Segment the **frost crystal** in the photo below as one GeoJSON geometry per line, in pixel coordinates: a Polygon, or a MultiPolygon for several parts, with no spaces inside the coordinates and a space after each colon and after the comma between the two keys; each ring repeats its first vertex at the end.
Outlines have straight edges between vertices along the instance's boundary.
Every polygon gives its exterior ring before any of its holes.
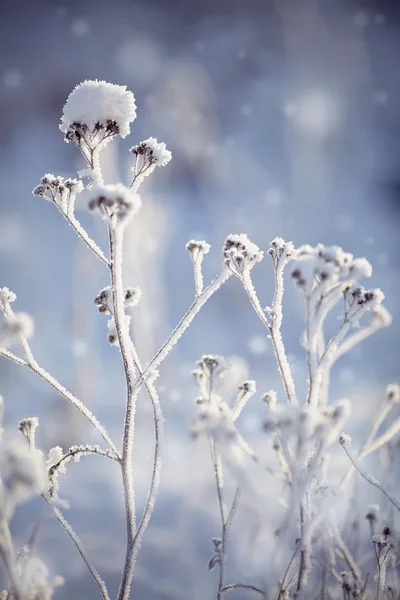
{"type": "Polygon", "coordinates": [[[92,190],[92,198],[89,203],[89,209],[93,211],[97,211],[101,214],[102,218],[108,221],[113,229],[119,224],[122,223],[126,224],[138,211],[141,205],[140,197],[121,183],[113,184],[95,187],[92,190]]]}
{"type": "Polygon", "coordinates": [[[134,95],[123,86],[96,80],[86,80],[76,86],[69,96],[64,106],[60,129],[65,135],[67,141],[81,142],[80,138],[87,133],[91,136],[101,131],[103,135],[110,137],[118,134],[124,139],[130,132],[130,123],[136,119],[136,107],[134,95]]]}
{"type": "Polygon", "coordinates": [[[244,273],[252,268],[256,262],[260,262],[263,257],[263,251],[260,250],[257,245],[251,242],[248,238],[246,234],[231,234],[226,238],[223,249],[223,255],[225,263],[237,277],[242,277],[244,273]]]}

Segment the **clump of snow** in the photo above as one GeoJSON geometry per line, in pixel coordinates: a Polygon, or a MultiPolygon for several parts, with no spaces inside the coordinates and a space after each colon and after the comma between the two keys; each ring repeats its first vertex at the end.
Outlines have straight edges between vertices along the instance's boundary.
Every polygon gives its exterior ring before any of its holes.
{"type": "Polygon", "coordinates": [[[117,127],[117,133],[124,139],[130,132],[130,123],[136,119],[136,107],[134,95],[124,86],[96,80],[87,80],[77,85],[68,97],[63,109],[60,128],[66,135],[76,123],[87,125],[88,130],[93,131],[98,127],[107,128],[111,123],[115,123],[117,127]]]}

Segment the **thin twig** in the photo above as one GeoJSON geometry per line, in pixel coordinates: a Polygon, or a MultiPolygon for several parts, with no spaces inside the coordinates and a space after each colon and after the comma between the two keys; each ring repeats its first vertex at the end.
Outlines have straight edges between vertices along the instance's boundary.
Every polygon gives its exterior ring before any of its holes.
{"type": "Polygon", "coordinates": [[[95,568],[88,559],[86,552],[81,541],[71,526],[66,520],[59,509],[59,508],[51,504],[43,494],[40,494],[43,499],[48,505],[53,515],[56,519],[69,535],[76,547],[98,587],[104,600],[110,600],[110,598],[106,586],[104,582],[95,568]]]}
{"type": "MultiPolygon", "coordinates": [[[[290,366],[286,354],[281,333],[281,319],[275,317],[277,311],[278,315],[280,310],[274,311],[274,304],[271,309],[272,319],[271,324],[268,320],[262,308],[257,296],[251,279],[250,272],[244,272],[242,279],[243,286],[248,295],[250,302],[254,309],[257,315],[268,330],[271,338],[278,366],[279,371],[281,375],[288,402],[293,405],[298,405],[296,395],[294,381],[292,376],[290,366]]],[[[274,302],[281,298],[281,294],[279,290],[275,290],[275,295],[274,302]]],[[[276,278],[276,286],[283,280],[276,278]]]]}
{"type": "Polygon", "coordinates": [[[259,594],[264,596],[265,595],[265,591],[252,585],[248,584],[245,584],[237,583],[235,584],[231,584],[224,586],[221,590],[221,594],[232,591],[236,589],[246,589],[250,591],[253,591],[259,594]]]}
{"type": "MultiPolygon", "coordinates": [[[[7,350],[0,350],[0,354],[20,365],[28,368],[35,373],[54,389],[66,400],[81,412],[103,438],[113,452],[118,456],[118,452],[116,447],[103,426],[99,422],[89,409],[74,395],[61,384],[43,368],[38,363],[35,359],[26,337],[20,335],[20,342],[26,357],[27,361],[24,361],[7,350]]],[[[14,317],[11,307],[7,307],[6,313],[14,317]]]]}
{"type": "Polygon", "coordinates": [[[370,475],[362,470],[356,462],[354,458],[349,451],[345,443],[341,443],[342,446],[348,457],[359,474],[369,483],[381,491],[388,499],[399,512],[400,510],[400,503],[380,482],[370,475]]]}
{"type": "Polygon", "coordinates": [[[67,214],[57,205],[61,213],[74,230],[78,236],[82,239],[87,246],[97,257],[103,263],[110,268],[111,264],[108,258],[104,254],[103,252],[97,245],[90,237],[87,232],[76,218],[74,214],[70,215],[67,214]]]}

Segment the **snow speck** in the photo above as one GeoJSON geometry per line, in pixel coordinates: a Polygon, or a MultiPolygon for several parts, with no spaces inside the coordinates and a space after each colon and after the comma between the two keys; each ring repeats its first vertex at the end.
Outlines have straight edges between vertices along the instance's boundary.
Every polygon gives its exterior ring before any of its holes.
{"type": "Polygon", "coordinates": [[[283,195],[282,191],[278,188],[274,187],[267,189],[265,193],[265,200],[268,206],[271,207],[276,207],[280,206],[283,200],[283,195]]]}
{"type": "Polygon", "coordinates": [[[86,36],[88,33],[90,28],[88,22],[84,20],[77,20],[72,23],[72,24],[71,28],[72,32],[76,37],[81,37],[79,38],[86,36]]]}
{"type": "Polygon", "coordinates": [[[383,106],[387,104],[388,100],[388,94],[385,90],[381,89],[374,91],[373,99],[375,104],[378,105],[383,106]]]}
{"type": "Polygon", "coordinates": [[[86,355],[88,351],[88,348],[86,342],[82,340],[75,340],[72,345],[72,350],[73,354],[76,358],[80,358],[86,355]]]}
{"type": "Polygon", "coordinates": [[[382,13],[376,13],[375,15],[374,13],[373,20],[375,25],[380,26],[384,25],[386,22],[386,18],[384,14],[382,13]]]}
{"type": "Polygon", "coordinates": [[[240,60],[244,60],[247,56],[247,51],[244,49],[240,49],[237,53],[237,58],[240,60]]]}
{"type": "Polygon", "coordinates": [[[353,23],[356,27],[363,28],[367,27],[370,21],[369,17],[367,13],[363,11],[357,11],[353,16],[353,23]]]}
{"type": "Polygon", "coordinates": [[[178,402],[181,400],[182,396],[181,391],[177,389],[176,389],[169,391],[169,399],[173,402],[178,402]]]}
{"type": "Polygon", "coordinates": [[[249,104],[245,104],[241,106],[240,111],[243,116],[247,117],[251,115],[253,111],[253,109],[249,104]]]}
{"type": "Polygon", "coordinates": [[[294,128],[311,138],[318,139],[326,138],[336,128],[339,118],[339,106],[336,98],[326,91],[315,89],[302,90],[299,95],[284,106],[284,113],[294,128]]]}
{"type": "Polygon", "coordinates": [[[250,352],[255,355],[261,355],[267,352],[268,346],[268,342],[266,338],[260,335],[255,335],[248,340],[247,345],[250,352]]]}
{"type": "Polygon", "coordinates": [[[344,386],[350,385],[354,382],[355,378],[355,374],[353,369],[348,368],[343,368],[339,370],[338,375],[339,380],[341,384],[346,385],[344,386]]]}
{"type": "Polygon", "coordinates": [[[22,83],[22,77],[21,73],[17,70],[10,70],[6,72],[5,72],[3,76],[3,83],[6,88],[11,89],[15,89],[20,87],[22,83]]]}
{"type": "Polygon", "coordinates": [[[349,214],[345,213],[339,213],[334,219],[334,225],[337,231],[344,233],[348,232],[352,230],[354,225],[354,221],[353,217],[349,214]]]}

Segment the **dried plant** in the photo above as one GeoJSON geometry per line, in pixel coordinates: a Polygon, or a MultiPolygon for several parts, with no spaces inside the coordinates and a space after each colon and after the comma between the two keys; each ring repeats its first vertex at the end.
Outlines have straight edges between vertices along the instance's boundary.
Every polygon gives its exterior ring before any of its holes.
{"type": "Polygon", "coordinates": [[[186,246],[193,264],[195,296],[191,306],[151,360],[143,366],[131,334],[129,308],[134,308],[142,296],[139,288],[127,286],[124,281],[123,247],[127,224],[138,215],[141,206],[140,185],[159,166],[167,166],[172,154],[153,137],[131,147],[133,159],[131,185],[104,184],[100,156],[105,146],[119,136],[125,139],[136,116],[135,96],[124,87],[100,81],[85,81],[74,89],[65,104],[60,127],[67,141],[76,146],[86,163],[77,180],[46,174],[32,193],[53,203],[109,273],[110,283],[93,299],[100,313],[108,318],[108,342],[119,349],[125,375],[126,399],[121,448],[85,404],[44,369],[35,358],[28,340],[34,335],[33,319],[27,314],[14,311],[15,294],[6,288],[0,289],[0,308],[4,316],[0,330],[0,355],[36,373],[86,418],[102,440],[102,445],[74,445],[66,451],[58,446],[50,449],[45,460],[34,439],[38,421],[35,417],[23,419],[18,426],[27,443],[4,442],[1,454],[0,503],[0,554],[9,578],[9,588],[0,597],[17,600],[38,600],[50,598],[61,578],[51,579],[45,566],[35,554],[34,537],[16,554],[8,525],[16,506],[36,492],[76,545],[104,600],[110,599],[106,585],[89,558],[79,538],[62,514],[64,503],[59,494],[59,475],[65,472],[69,461],[95,454],[119,464],[123,486],[126,521],[126,552],[117,599],[124,600],[134,596],[131,589],[137,555],[154,507],[160,473],[163,448],[162,427],[163,415],[156,388],[158,368],[208,299],[233,275],[239,279],[272,343],[287,402],[283,402],[273,390],[262,395],[267,411],[261,427],[273,451],[260,458],[239,431],[236,424],[249,399],[256,394],[256,383],[250,379],[241,384],[233,404],[220,395],[220,382],[227,370],[221,356],[203,355],[194,373],[199,394],[197,400],[198,414],[192,426],[193,437],[206,439],[213,468],[221,529],[212,541],[212,553],[208,567],[219,572],[215,599],[229,592],[253,593],[270,600],[318,598],[400,599],[397,571],[399,547],[395,518],[400,505],[395,493],[364,470],[360,461],[377,450],[390,450],[388,469],[394,469],[400,418],[381,429],[400,400],[399,385],[388,386],[385,402],[373,422],[364,444],[355,455],[349,448],[350,437],[342,432],[350,416],[349,401],[333,402],[330,393],[330,373],[336,361],[358,343],[392,321],[382,303],[384,296],[380,289],[365,290],[358,282],[372,274],[372,267],[364,258],[355,258],[337,246],[295,246],[279,237],[272,241],[268,251],[273,263],[275,291],[270,307],[261,307],[250,273],[265,255],[245,234],[229,235],[224,242],[222,271],[205,287],[201,265],[211,246],[204,241],[190,240],[186,246]],[[264,567],[259,582],[228,583],[227,570],[229,540],[237,508],[242,501],[269,532],[264,567]],[[284,269],[291,262],[291,275],[302,297],[305,311],[304,345],[308,367],[308,390],[305,399],[299,398],[281,333],[284,269]],[[132,461],[137,395],[144,388],[152,407],[155,442],[150,486],[143,514],[137,515],[132,461]],[[358,474],[382,494],[382,508],[366,507],[365,554],[356,552],[339,522],[340,505],[352,499],[354,478],[358,474]],[[108,231],[109,253],[99,248],[75,217],[75,198],[85,189],[89,191],[88,210],[101,217],[108,231]],[[277,493],[277,508],[271,521],[248,474],[247,460],[273,479],[277,493]],[[343,306],[339,328],[329,341],[325,341],[325,318],[339,305],[343,306]],[[345,473],[330,472],[329,457],[341,446],[350,459],[345,473]],[[9,349],[15,345],[22,351],[18,355],[9,349]]]}

